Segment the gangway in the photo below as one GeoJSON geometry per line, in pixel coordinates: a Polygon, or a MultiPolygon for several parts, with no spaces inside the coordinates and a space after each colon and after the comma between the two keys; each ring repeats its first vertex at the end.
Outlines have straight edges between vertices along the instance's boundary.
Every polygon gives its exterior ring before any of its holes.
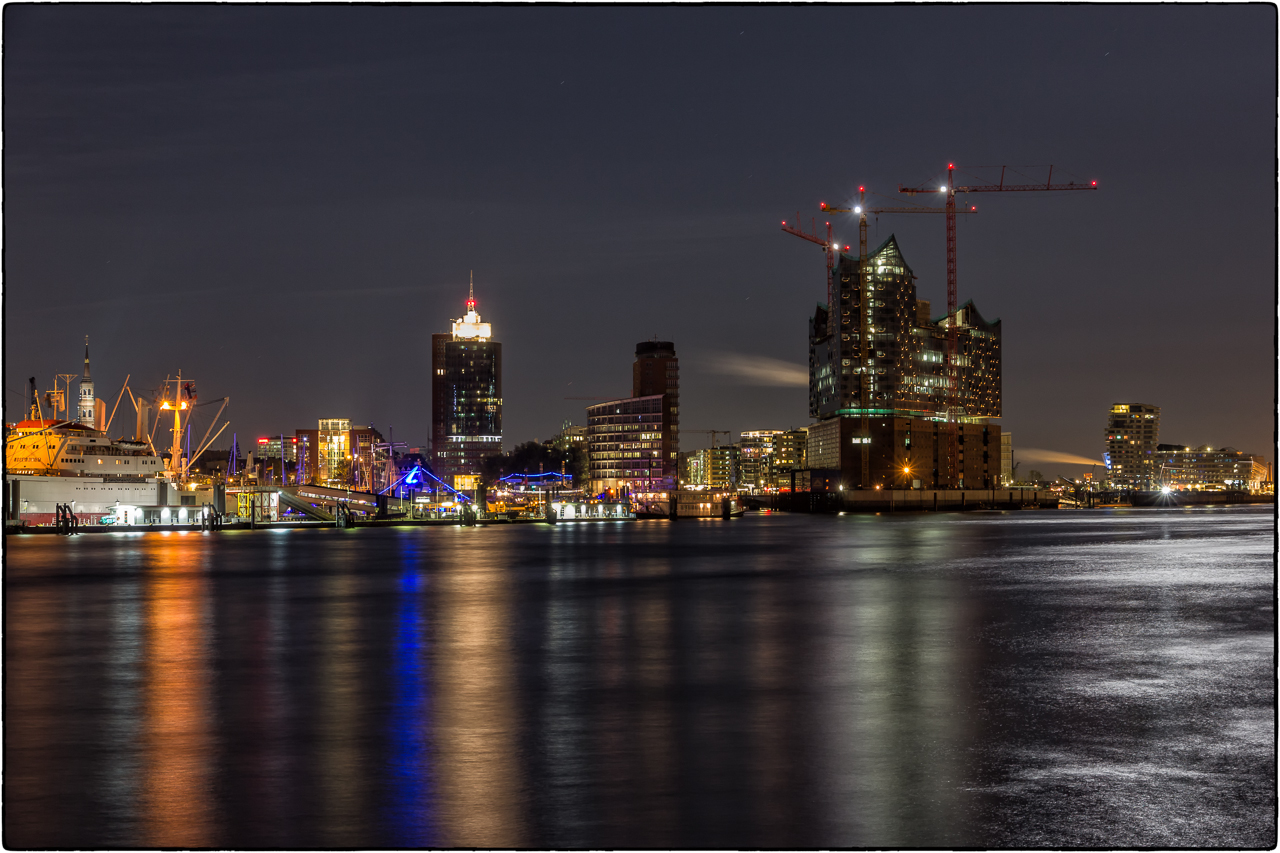
{"type": "Polygon", "coordinates": [[[299,511],[314,519],[325,521],[334,521],[334,516],[326,511],[306,501],[287,491],[282,490],[278,492],[279,501],[283,505],[299,511]]]}

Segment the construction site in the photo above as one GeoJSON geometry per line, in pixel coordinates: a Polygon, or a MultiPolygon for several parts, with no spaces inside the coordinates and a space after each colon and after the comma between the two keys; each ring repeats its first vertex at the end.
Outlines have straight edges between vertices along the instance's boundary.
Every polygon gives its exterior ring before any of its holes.
{"type": "Polygon", "coordinates": [[[1054,181],[1052,165],[1043,181],[1025,182],[1025,167],[999,167],[999,178],[957,182],[955,164],[948,164],[944,174],[924,183],[898,186],[900,196],[940,195],[942,206],[916,204],[868,205],[866,186],[859,187],[856,201],[844,207],[820,204],[823,215],[852,214],[857,218],[859,238],[856,255],[835,240],[829,219],[822,234],[815,218],[806,232],[798,222],[782,222],[782,230],[817,245],[825,255],[825,301],[817,303],[809,320],[809,415],[807,467],[795,489],[833,495],[818,502],[826,507],[877,508],[893,501],[855,495],[868,492],[933,491],[932,505],[1028,505],[1026,499],[999,487],[1002,399],[1002,321],[986,319],[971,299],[960,303],[957,276],[957,217],[977,215],[977,205],[957,205],[957,195],[978,193],[1096,191],[1098,182],[1054,181]],[[868,215],[941,214],[945,224],[947,308],[935,318],[929,301],[918,297],[917,278],[893,234],[871,251],[867,243],[868,215]],[[985,492],[985,500],[966,500],[964,492],[985,492]]]}

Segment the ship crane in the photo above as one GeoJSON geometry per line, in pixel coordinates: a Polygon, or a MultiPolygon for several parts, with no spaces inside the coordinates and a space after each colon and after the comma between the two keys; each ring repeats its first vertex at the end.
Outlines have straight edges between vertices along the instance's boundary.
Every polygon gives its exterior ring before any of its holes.
{"type": "Polygon", "coordinates": [[[956,313],[958,308],[956,262],[956,213],[955,194],[963,192],[1029,192],[1097,190],[1097,180],[1086,183],[1069,182],[1056,184],[1052,182],[1053,165],[1049,165],[1049,174],[1045,183],[1005,184],[1004,180],[1008,166],[1002,166],[1000,181],[995,184],[978,184],[959,186],[954,185],[954,164],[947,165],[947,184],[936,189],[931,186],[907,187],[899,184],[899,192],[909,195],[945,193],[947,257],[947,353],[948,398],[946,409],[947,460],[952,469],[950,478],[953,484],[958,485],[958,457],[957,424],[963,415],[961,398],[958,392],[959,378],[957,367],[958,345],[957,331],[958,317],[956,313]]]}
{"type": "MultiPolygon", "coordinates": [[[[951,213],[945,208],[911,207],[875,207],[869,208],[865,206],[866,186],[860,186],[858,204],[852,208],[831,207],[824,203],[819,204],[822,211],[830,213],[857,213],[859,217],[859,263],[860,277],[859,316],[860,320],[858,373],[859,377],[861,420],[860,426],[861,466],[861,489],[870,488],[870,432],[869,419],[871,374],[868,367],[871,355],[869,320],[870,314],[865,304],[870,290],[868,267],[867,230],[867,213],[878,215],[882,213],[951,213]]],[[[959,211],[965,213],[976,213],[976,206],[971,206],[968,210],[959,211]]]]}

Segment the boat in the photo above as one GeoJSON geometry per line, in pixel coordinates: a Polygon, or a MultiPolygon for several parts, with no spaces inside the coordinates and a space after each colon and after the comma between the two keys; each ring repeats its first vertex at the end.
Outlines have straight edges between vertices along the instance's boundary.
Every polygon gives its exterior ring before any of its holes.
{"type": "Polygon", "coordinates": [[[673,492],[652,496],[632,496],[636,517],[640,519],[671,518],[672,501],[674,497],[675,518],[740,518],[746,509],[741,500],[741,496],[736,492],[689,489],[678,489],[673,492]]]}
{"type": "MultiPolygon", "coordinates": [[[[95,418],[91,385],[82,382],[80,419],[45,418],[32,380],[28,418],[5,426],[5,528],[56,525],[61,514],[72,513],[79,524],[97,525],[196,524],[214,508],[222,511],[220,490],[192,483],[187,476],[190,466],[212,439],[204,442],[190,458],[181,452],[180,439],[186,426],[181,415],[189,416],[196,400],[191,384],[182,385],[180,375],[171,401],[163,394],[160,408],[175,411],[173,449],[167,462],[153,447],[144,417],[139,418],[138,436],[113,439],[97,425],[101,410],[95,418]]],[[[86,381],[88,377],[88,355],[86,351],[86,381]]]]}

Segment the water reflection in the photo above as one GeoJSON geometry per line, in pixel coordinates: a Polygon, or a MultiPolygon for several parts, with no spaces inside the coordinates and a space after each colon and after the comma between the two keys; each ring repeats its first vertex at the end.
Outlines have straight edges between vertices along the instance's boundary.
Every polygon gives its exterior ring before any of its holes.
{"type": "Polygon", "coordinates": [[[514,589],[507,571],[509,562],[501,541],[487,541],[480,551],[471,540],[485,531],[474,529],[450,529],[445,535],[455,536],[435,567],[434,602],[436,617],[435,683],[438,756],[436,767],[440,784],[441,817],[447,846],[476,847],[516,847],[525,845],[516,744],[518,724],[510,631],[514,614],[514,589]]]}
{"type": "Polygon", "coordinates": [[[318,649],[319,708],[317,757],[319,762],[320,802],[320,843],[325,846],[360,846],[366,835],[364,822],[366,805],[363,745],[365,736],[362,704],[367,691],[359,648],[358,579],[353,569],[359,565],[358,557],[341,547],[329,551],[328,572],[324,580],[318,649]]]}
{"type": "Polygon", "coordinates": [[[143,695],[143,783],[141,787],[142,846],[167,847],[199,847],[213,844],[213,780],[210,697],[212,689],[208,661],[210,633],[203,560],[205,550],[184,542],[185,536],[163,535],[149,542],[145,612],[147,646],[143,695]]]}
{"type": "Polygon", "coordinates": [[[388,818],[391,847],[439,846],[443,843],[437,832],[432,796],[435,771],[432,765],[429,734],[432,721],[424,602],[427,582],[421,553],[414,544],[406,544],[403,555],[403,569],[399,578],[392,657],[393,696],[389,725],[389,789],[388,818]]]}
{"type": "Polygon", "coordinates": [[[664,847],[995,846],[1121,840],[1264,846],[1275,799],[1270,652],[1274,626],[1269,517],[1227,512],[1119,518],[1107,514],[816,519],[782,516],[731,522],[414,530],[370,529],[273,534],[12,537],[7,558],[4,839],[8,847],[664,847]]]}

